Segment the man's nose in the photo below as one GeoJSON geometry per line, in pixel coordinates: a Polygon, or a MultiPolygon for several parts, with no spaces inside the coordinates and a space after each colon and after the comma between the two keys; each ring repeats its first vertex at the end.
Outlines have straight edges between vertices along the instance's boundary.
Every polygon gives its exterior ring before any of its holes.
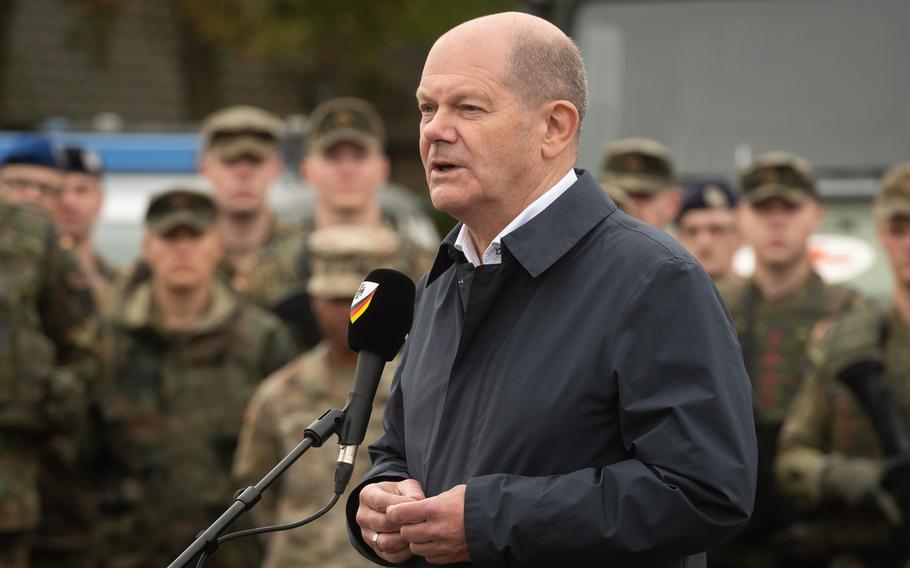
{"type": "Polygon", "coordinates": [[[455,141],[457,137],[457,132],[454,126],[451,113],[443,109],[438,109],[428,121],[424,123],[421,134],[428,142],[446,142],[451,143],[455,141]]]}

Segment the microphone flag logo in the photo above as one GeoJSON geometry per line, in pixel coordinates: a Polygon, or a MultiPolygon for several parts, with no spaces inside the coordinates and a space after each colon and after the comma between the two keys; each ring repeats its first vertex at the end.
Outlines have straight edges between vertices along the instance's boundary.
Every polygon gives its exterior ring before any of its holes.
{"type": "Polygon", "coordinates": [[[364,281],[353,299],[350,315],[350,320],[351,324],[355,323],[368,308],[373,297],[379,285],[378,283],[364,281]]]}

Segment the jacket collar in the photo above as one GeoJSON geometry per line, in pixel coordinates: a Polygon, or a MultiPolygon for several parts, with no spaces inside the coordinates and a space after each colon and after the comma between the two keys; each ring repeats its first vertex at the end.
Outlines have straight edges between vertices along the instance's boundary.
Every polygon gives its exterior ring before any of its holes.
{"type": "MultiPolygon", "coordinates": [[[[616,207],[590,173],[585,170],[575,169],[579,179],[552,204],[531,220],[503,238],[502,244],[527,272],[535,278],[544,272],[564,255],[601,221],[616,211],[616,207]]],[[[456,262],[467,262],[463,254],[455,248],[454,244],[463,223],[458,223],[443,241],[427,279],[427,287],[456,262]]]]}
{"type": "MultiPolygon", "coordinates": [[[[139,286],[125,302],[117,319],[124,328],[130,330],[150,329],[162,335],[173,334],[162,327],[152,292],[152,286],[149,281],[139,286]]],[[[233,292],[216,278],[213,281],[213,286],[211,302],[207,311],[191,330],[184,332],[188,335],[200,335],[225,327],[234,317],[239,304],[233,292]]]]}

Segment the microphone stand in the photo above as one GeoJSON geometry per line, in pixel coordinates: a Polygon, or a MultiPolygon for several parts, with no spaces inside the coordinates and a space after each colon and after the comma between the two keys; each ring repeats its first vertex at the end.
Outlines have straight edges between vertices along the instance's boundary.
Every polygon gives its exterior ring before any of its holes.
{"type": "MultiPolygon", "coordinates": [[[[322,446],[333,434],[337,434],[344,422],[344,412],[331,408],[306,428],[303,441],[296,447],[254,486],[247,487],[236,495],[234,503],[206,529],[170,564],[167,568],[185,568],[201,554],[213,555],[218,546],[219,537],[244,513],[256,505],[260,500],[263,492],[310,448],[322,446]]],[[[347,469],[347,479],[336,479],[336,493],[342,493],[350,476],[350,469],[347,469]]]]}

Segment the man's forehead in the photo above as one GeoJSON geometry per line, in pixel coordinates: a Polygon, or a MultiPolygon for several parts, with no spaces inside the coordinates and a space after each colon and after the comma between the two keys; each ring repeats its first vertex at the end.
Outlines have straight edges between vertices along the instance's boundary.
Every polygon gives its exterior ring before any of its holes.
{"type": "Polygon", "coordinates": [[[417,100],[434,99],[443,96],[454,99],[464,99],[475,97],[489,99],[492,86],[483,81],[471,81],[470,77],[458,74],[434,75],[422,81],[416,92],[417,100]]]}
{"type": "Polygon", "coordinates": [[[45,179],[50,179],[59,180],[63,174],[58,170],[44,166],[27,164],[11,164],[0,168],[0,176],[9,177],[27,176],[34,177],[42,177],[45,179]]]}

